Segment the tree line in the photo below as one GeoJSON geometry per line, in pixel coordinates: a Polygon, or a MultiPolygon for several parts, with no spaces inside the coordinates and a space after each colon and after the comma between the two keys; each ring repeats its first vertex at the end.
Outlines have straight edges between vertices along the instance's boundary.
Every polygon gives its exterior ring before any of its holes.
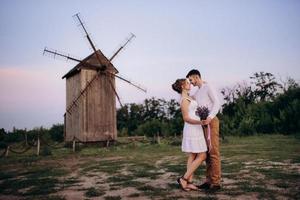
{"type": "Polygon", "coordinates": [[[37,135],[38,135],[42,136],[45,140],[49,140],[58,142],[62,142],[64,139],[64,125],[62,124],[53,124],[51,128],[37,127],[30,130],[13,128],[13,130],[11,131],[7,131],[1,127],[0,132],[0,149],[4,149],[9,145],[14,143],[23,142],[29,143],[37,140],[37,135]]]}
{"type": "MultiPolygon", "coordinates": [[[[299,134],[300,126],[300,89],[299,85],[294,79],[290,78],[284,81],[278,81],[273,74],[264,72],[258,72],[250,76],[248,82],[246,81],[237,84],[231,87],[226,87],[221,90],[224,100],[221,111],[218,115],[220,119],[220,132],[223,136],[228,135],[251,135],[260,133],[267,134],[279,133],[284,134],[299,134]]],[[[168,100],[152,97],[143,101],[143,103],[134,103],[126,104],[117,110],[117,127],[119,136],[145,135],[150,137],[158,135],[167,137],[170,136],[177,136],[182,135],[183,123],[179,102],[174,99],[168,100]]],[[[63,124],[56,124],[48,129],[41,127],[30,130],[22,129],[14,129],[8,132],[2,128],[0,131],[0,146],[6,143],[15,142],[24,140],[25,135],[30,140],[37,134],[41,134],[50,139],[56,141],[63,141],[63,124]]]]}
{"type": "Polygon", "coordinates": [[[224,97],[225,102],[222,107],[222,111],[220,115],[221,121],[221,130],[224,134],[245,135],[250,135],[258,133],[270,134],[274,133],[289,134],[299,134],[300,130],[300,88],[298,83],[293,79],[288,77],[286,81],[278,81],[272,73],[259,72],[250,77],[250,84],[246,82],[236,84],[233,88],[225,88],[221,91],[224,97]]]}
{"type": "MultiPolygon", "coordinates": [[[[278,81],[273,74],[264,72],[258,72],[249,77],[250,82],[245,81],[237,84],[231,87],[226,87],[221,90],[224,99],[224,103],[218,116],[221,120],[220,127],[220,133],[224,135],[250,135],[259,133],[268,134],[276,133],[287,134],[294,134],[299,133],[300,127],[300,90],[299,85],[293,78],[288,78],[284,81],[278,81]]],[[[117,111],[117,125],[120,135],[142,135],[153,136],[157,134],[164,136],[181,135],[183,127],[183,122],[179,104],[176,100],[172,99],[169,101],[162,99],[151,98],[146,100],[141,104],[134,103],[125,105],[117,111]]]]}

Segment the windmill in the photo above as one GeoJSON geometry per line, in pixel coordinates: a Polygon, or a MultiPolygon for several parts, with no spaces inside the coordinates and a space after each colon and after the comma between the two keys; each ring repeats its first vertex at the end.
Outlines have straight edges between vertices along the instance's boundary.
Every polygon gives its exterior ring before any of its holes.
{"type": "Polygon", "coordinates": [[[142,91],[147,92],[144,88],[118,75],[118,71],[111,62],[116,56],[136,35],[131,34],[124,44],[116,51],[109,60],[99,49],[97,50],[88,33],[78,13],[73,16],[78,23],[78,25],[83,31],[89,43],[94,52],[82,60],[73,57],[56,51],[45,48],[43,54],[63,58],[79,63],[61,78],[66,79],[66,111],[64,115],[64,123],[65,129],[64,134],[66,142],[77,140],[81,142],[113,141],[117,138],[116,115],[116,96],[121,106],[122,106],[119,96],[116,91],[115,77],[122,80],[142,91]]]}

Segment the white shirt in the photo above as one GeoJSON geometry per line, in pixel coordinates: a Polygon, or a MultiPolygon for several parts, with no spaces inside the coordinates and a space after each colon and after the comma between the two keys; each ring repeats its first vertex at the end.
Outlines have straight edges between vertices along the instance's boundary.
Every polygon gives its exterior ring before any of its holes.
{"type": "Polygon", "coordinates": [[[198,104],[198,106],[206,106],[209,110],[209,116],[211,119],[215,117],[219,111],[221,106],[217,95],[214,89],[207,83],[203,83],[197,90],[193,96],[196,100],[198,104]]]}

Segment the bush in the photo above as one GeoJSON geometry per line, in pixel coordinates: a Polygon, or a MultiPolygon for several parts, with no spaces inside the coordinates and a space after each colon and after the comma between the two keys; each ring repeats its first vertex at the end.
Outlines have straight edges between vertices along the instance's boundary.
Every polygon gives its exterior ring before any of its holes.
{"type": "Polygon", "coordinates": [[[268,99],[264,96],[255,96],[258,91],[257,89],[251,92],[252,88],[247,86],[246,88],[240,87],[230,90],[226,94],[226,89],[222,92],[227,102],[223,106],[223,111],[220,115],[220,132],[226,135],[238,134],[243,135],[249,135],[257,133],[261,133],[270,134],[274,133],[293,134],[300,134],[300,88],[298,84],[293,84],[293,86],[281,90],[281,93],[269,94],[268,99]],[[254,98],[250,95],[247,96],[248,92],[250,94],[254,94],[254,98]]]}
{"type": "Polygon", "coordinates": [[[45,147],[42,147],[41,155],[43,156],[47,156],[52,155],[52,151],[51,150],[48,146],[43,146],[45,147]]]}
{"type": "Polygon", "coordinates": [[[124,127],[124,129],[123,127],[119,133],[118,131],[118,136],[123,137],[127,137],[128,135],[128,129],[124,127]]]}
{"type": "Polygon", "coordinates": [[[64,125],[62,124],[56,124],[52,126],[49,131],[50,135],[50,136],[53,141],[62,142],[64,141],[64,125]]]}
{"type": "Polygon", "coordinates": [[[250,118],[243,118],[240,124],[239,125],[239,129],[238,129],[241,134],[248,135],[254,135],[252,134],[256,133],[254,122],[254,120],[253,119],[249,117],[250,118]]]}
{"type": "Polygon", "coordinates": [[[226,115],[218,115],[218,117],[220,120],[220,133],[224,134],[223,135],[223,136],[230,135],[237,135],[238,133],[237,129],[234,126],[234,122],[230,116],[226,115]]]}
{"type": "Polygon", "coordinates": [[[161,133],[161,130],[162,126],[161,122],[156,119],[151,119],[153,120],[148,121],[145,123],[139,126],[138,127],[136,131],[135,130],[136,135],[145,135],[149,137],[153,137],[154,136],[158,134],[156,133],[161,133]]]}

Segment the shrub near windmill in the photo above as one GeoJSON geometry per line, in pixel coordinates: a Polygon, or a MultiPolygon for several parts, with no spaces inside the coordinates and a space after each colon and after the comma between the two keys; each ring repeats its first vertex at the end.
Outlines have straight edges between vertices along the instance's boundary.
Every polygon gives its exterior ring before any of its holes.
{"type": "Polygon", "coordinates": [[[83,30],[94,52],[83,60],[81,60],[45,48],[44,53],[56,57],[56,56],[72,60],[78,62],[78,64],[61,78],[66,78],[66,112],[64,116],[65,131],[64,136],[66,141],[78,140],[81,142],[93,142],[114,140],[117,138],[116,117],[116,96],[121,106],[120,99],[116,91],[115,77],[116,77],[134,86],[140,90],[147,92],[142,87],[131,82],[117,75],[118,71],[111,62],[114,58],[136,35],[131,34],[130,38],[119,48],[113,56],[109,59],[99,50],[96,49],[88,34],[84,25],[78,14],[74,15],[74,16],[83,30]]]}

